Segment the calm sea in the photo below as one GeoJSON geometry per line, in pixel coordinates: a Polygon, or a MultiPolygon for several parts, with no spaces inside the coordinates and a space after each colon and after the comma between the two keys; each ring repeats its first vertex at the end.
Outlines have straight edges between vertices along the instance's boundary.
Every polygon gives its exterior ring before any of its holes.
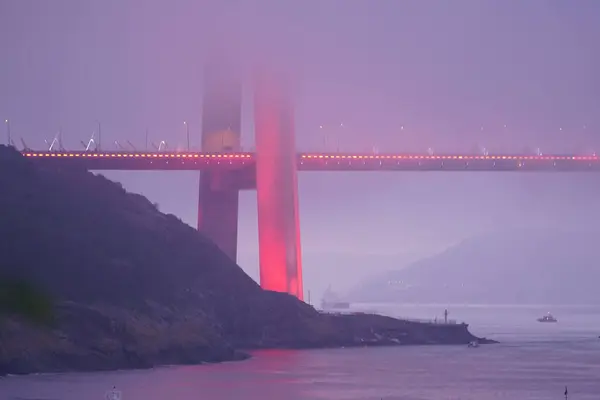
{"type": "MultiPolygon", "coordinates": [[[[564,399],[564,388],[568,386],[569,400],[600,400],[600,307],[566,307],[464,306],[447,306],[450,318],[470,323],[473,333],[498,340],[503,343],[473,349],[462,346],[427,346],[299,351],[268,351],[256,353],[254,358],[248,361],[208,366],[166,367],[143,371],[125,371],[104,373],[54,374],[0,378],[0,399],[104,400],[114,386],[121,400],[184,400],[283,399],[287,400],[314,399],[348,400],[385,399],[430,400],[564,399]],[[560,321],[555,324],[541,324],[534,320],[547,312],[552,312],[560,321]]],[[[358,307],[411,318],[442,318],[445,305],[394,306],[381,304],[358,307]]]]}

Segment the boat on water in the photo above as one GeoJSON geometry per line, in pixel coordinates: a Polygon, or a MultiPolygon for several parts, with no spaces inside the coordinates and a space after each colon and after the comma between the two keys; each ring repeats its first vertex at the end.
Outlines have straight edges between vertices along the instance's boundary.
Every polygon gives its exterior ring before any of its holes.
{"type": "Polygon", "coordinates": [[[556,323],[557,321],[557,319],[549,313],[548,313],[542,317],[537,319],[538,322],[549,323],[556,323]]]}
{"type": "Polygon", "coordinates": [[[332,291],[330,285],[323,295],[321,302],[321,308],[327,311],[346,310],[350,308],[350,303],[341,299],[337,294],[332,291]]]}
{"type": "Polygon", "coordinates": [[[471,348],[478,348],[479,346],[479,342],[475,340],[476,341],[472,341],[468,343],[468,347],[471,348]]]}

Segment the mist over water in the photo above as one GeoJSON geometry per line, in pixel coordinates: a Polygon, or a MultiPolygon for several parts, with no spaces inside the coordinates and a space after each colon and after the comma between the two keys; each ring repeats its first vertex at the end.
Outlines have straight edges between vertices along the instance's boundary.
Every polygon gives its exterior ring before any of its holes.
{"type": "Polygon", "coordinates": [[[424,400],[493,400],[504,399],[537,400],[562,399],[565,385],[569,388],[570,400],[597,400],[600,389],[600,306],[552,307],[551,311],[545,306],[505,306],[423,305],[401,306],[390,304],[358,304],[355,308],[410,318],[428,318],[443,317],[444,307],[449,309],[449,318],[469,322],[473,333],[502,341],[498,344],[471,349],[464,346],[422,346],[296,351],[257,351],[249,361],[213,365],[157,368],[152,370],[99,373],[53,374],[0,379],[0,400],[49,399],[72,400],[100,398],[115,385],[122,393],[122,399],[149,400],[189,400],[201,398],[220,400],[255,399],[324,400],[377,400],[381,399],[424,400]],[[557,324],[540,324],[535,319],[550,311],[560,320],[557,324]]]}

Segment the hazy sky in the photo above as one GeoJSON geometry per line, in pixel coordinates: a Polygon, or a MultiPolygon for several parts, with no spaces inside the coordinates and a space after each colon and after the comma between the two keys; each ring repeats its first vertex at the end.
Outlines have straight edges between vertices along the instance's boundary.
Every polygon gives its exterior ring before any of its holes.
{"type": "MultiPolygon", "coordinates": [[[[10,119],[14,139],[23,137],[29,146],[43,148],[43,139],[51,139],[61,126],[65,144],[75,149],[89,137],[101,120],[104,148],[116,139],[132,141],[142,147],[146,127],[152,140],[184,145],[185,136],[184,119],[190,123],[194,146],[199,144],[203,61],[211,47],[237,48],[246,67],[270,54],[293,70],[298,81],[296,124],[298,149],[322,151],[327,134],[330,150],[367,151],[376,146],[380,151],[473,150],[478,144],[496,152],[539,147],[546,152],[589,152],[600,148],[600,46],[600,3],[596,0],[468,0],[310,1],[259,0],[249,1],[0,0],[0,117],[10,119]]],[[[301,227],[308,289],[339,280],[340,285],[377,266],[379,257],[390,254],[427,255],[478,232],[524,226],[598,225],[598,175],[542,175],[437,173],[303,173],[300,178],[301,227]]],[[[195,226],[198,173],[120,173],[106,173],[195,226]]],[[[252,276],[257,272],[256,193],[242,194],[240,225],[240,263],[252,276]]],[[[242,141],[249,149],[253,142],[251,107],[245,104],[242,141]]]]}

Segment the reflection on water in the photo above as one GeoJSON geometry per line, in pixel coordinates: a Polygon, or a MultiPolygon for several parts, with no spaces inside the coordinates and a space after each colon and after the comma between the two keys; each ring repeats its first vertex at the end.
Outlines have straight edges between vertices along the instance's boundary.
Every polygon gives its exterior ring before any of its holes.
{"type": "Polygon", "coordinates": [[[469,322],[474,333],[503,341],[498,345],[469,349],[465,346],[443,346],[345,349],[301,351],[259,351],[248,361],[208,366],[168,367],[145,371],[43,375],[0,379],[0,399],[102,399],[115,385],[122,393],[122,400],[172,399],[177,400],[207,399],[222,400],[245,399],[284,399],[288,400],[321,399],[341,400],[392,399],[420,400],[459,399],[463,400],[514,399],[561,399],[566,384],[569,388],[569,400],[598,400],[600,393],[600,310],[589,307],[530,307],[402,306],[376,305],[377,309],[388,314],[417,318],[433,318],[447,307],[453,318],[469,322]],[[550,310],[560,321],[556,324],[542,324],[534,320],[550,310]]]}

